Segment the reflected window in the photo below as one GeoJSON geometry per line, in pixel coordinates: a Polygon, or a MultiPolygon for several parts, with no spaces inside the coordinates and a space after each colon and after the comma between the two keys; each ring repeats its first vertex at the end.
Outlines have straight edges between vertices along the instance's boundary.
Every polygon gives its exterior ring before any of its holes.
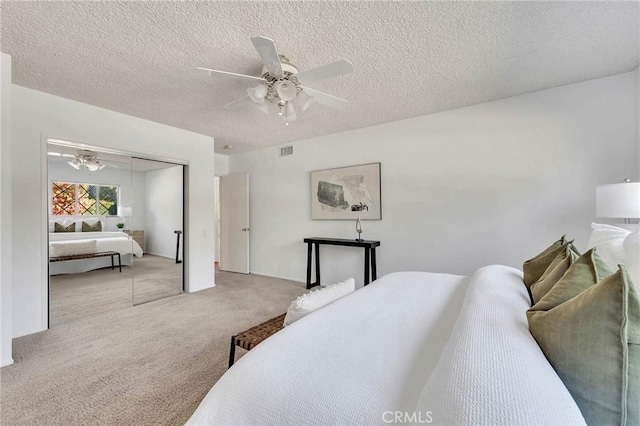
{"type": "Polygon", "coordinates": [[[63,215],[117,216],[117,212],[120,188],[116,185],[98,185],[78,183],[52,182],[52,215],[58,216],[63,215]]]}

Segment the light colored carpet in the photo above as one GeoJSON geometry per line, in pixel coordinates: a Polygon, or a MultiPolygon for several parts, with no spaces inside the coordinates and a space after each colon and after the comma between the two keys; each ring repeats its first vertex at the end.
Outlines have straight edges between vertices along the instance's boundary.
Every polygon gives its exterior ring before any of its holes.
{"type": "Polygon", "coordinates": [[[118,268],[104,268],[83,273],[51,276],[50,281],[50,323],[51,327],[68,322],[131,307],[132,303],[139,304],[182,293],[182,264],[176,264],[174,259],[146,254],[141,258],[134,258],[133,267],[123,266],[121,273],[118,268]]]}
{"type": "MultiPolygon", "coordinates": [[[[293,299],[306,291],[303,284],[265,277],[218,272],[216,276],[217,287],[192,294],[184,294],[63,324],[46,331],[14,340],[14,365],[0,369],[0,424],[5,425],[182,425],[190,416],[206,393],[226,370],[231,335],[284,312],[293,299]]],[[[238,349],[237,358],[244,351],[238,349]]]]}

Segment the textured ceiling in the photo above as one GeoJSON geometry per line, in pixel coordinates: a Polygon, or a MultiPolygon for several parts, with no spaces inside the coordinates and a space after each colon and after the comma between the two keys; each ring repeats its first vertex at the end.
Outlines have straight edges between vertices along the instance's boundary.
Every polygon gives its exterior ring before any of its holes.
{"type": "Polygon", "coordinates": [[[639,2],[182,2],[15,2],[2,0],[1,4],[1,51],[13,55],[15,84],[216,137],[216,151],[228,154],[413,117],[632,70],[639,65],[639,2]],[[302,71],[344,58],[354,62],[355,73],[309,85],[316,89],[347,99],[350,103],[346,110],[338,111],[315,104],[287,128],[277,116],[267,116],[252,105],[229,111],[221,106],[246,94],[247,82],[215,79],[192,72],[198,66],[257,75],[261,65],[249,37],[260,35],[274,39],[280,52],[288,56],[302,71]],[[233,150],[223,150],[225,144],[234,145],[233,150]]]}

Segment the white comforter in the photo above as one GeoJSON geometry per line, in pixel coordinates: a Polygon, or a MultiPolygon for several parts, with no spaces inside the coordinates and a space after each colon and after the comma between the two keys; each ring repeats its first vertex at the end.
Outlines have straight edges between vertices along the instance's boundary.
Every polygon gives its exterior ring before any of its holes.
{"type": "Polygon", "coordinates": [[[399,415],[402,423],[463,424],[585,424],[578,408],[526,328],[527,295],[519,271],[502,265],[480,269],[473,277],[414,272],[391,274],[307,316],[268,339],[241,358],[212,388],[189,421],[189,425],[385,424],[399,415]]]}
{"type": "Polygon", "coordinates": [[[132,254],[138,257],[142,257],[143,251],[137,242],[129,237],[125,232],[66,232],[64,233],[50,233],[49,236],[50,249],[49,256],[52,257],[56,256],[55,247],[50,243],[56,243],[61,242],[66,243],[81,242],[91,240],[96,240],[96,251],[100,252],[107,251],[116,251],[123,255],[132,254]]]}

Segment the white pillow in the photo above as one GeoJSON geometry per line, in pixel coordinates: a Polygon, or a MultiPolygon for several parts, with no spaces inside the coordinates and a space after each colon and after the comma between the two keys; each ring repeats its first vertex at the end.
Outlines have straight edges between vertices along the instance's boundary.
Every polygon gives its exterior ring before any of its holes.
{"type": "Polygon", "coordinates": [[[606,224],[591,223],[593,230],[588,242],[588,249],[596,247],[598,254],[602,260],[606,262],[614,271],[618,269],[618,265],[625,263],[624,239],[630,234],[629,230],[606,224]]]}
{"type": "Polygon", "coordinates": [[[624,263],[627,267],[637,289],[640,293],[640,230],[639,230],[628,235],[624,241],[625,260],[624,263]]]}
{"type": "Polygon", "coordinates": [[[66,256],[82,254],[88,254],[95,253],[97,249],[97,244],[96,240],[88,240],[86,241],[73,241],[65,242],[51,243],[51,249],[50,257],[66,256]]]}
{"type": "Polygon", "coordinates": [[[341,283],[332,284],[310,292],[300,296],[292,302],[287,311],[284,321],[284,326],[289,325],[316,310],[354,291],[355,289],[355,282],[354,278],[349,278],[341,283]]]}

